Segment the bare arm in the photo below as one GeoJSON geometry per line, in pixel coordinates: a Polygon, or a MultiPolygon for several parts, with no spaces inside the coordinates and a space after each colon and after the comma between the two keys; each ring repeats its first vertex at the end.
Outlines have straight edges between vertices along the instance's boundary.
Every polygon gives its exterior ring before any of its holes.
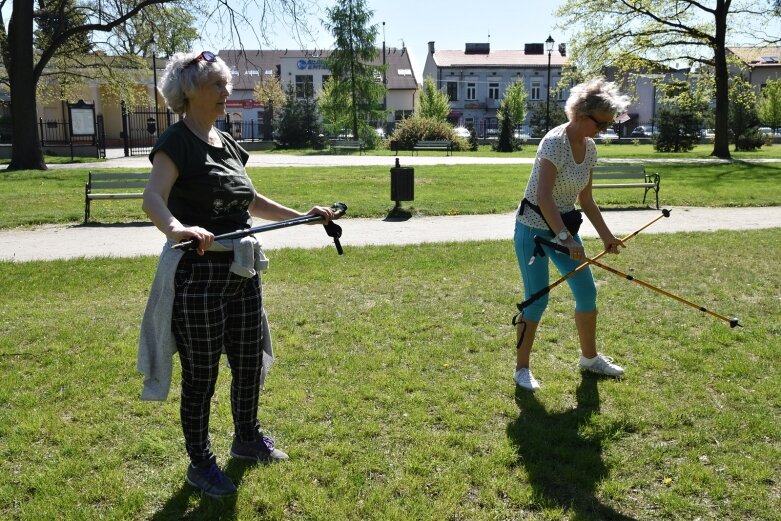
{"type": "Polygon", "coordinates": [[[271,199],[266,197],[255,191],[255,196],[249,207],[249,213],[254,216],[259,217],[263,219],[276,221],[290,219],[306,215],[319,215],[325,218],[325,224],[334,218],[334,213],[330,208],[315,206],[306,214],[300,212],[282,205],[271,199]]]}
{"type": "Polygon", "coordinates": [[[590,173],[588,184],[578,195],[578,201],[581,208],[594,227],[603,242],[606,251],[610,253],[619,253],[618,246],[625,247],[622,241],[614,236],[605,222],[600,210],[593,197],[592,181],[590,173]]]}
{"type": "Polygon", "coordinates": [[[157,151],[154,156],[152,169],[149,180],[143,194],[142,208],[157,228],[165,234],[167,238],[176,242],[186,239],[197,239],[199,243],[197,252],[202,255],[204,251],[210,248],[214,237],[212,233],[200,227],[187,227],[174,217],[166,205],[172,187],[178,176],[178,168],[164,151],[157,151]]]}

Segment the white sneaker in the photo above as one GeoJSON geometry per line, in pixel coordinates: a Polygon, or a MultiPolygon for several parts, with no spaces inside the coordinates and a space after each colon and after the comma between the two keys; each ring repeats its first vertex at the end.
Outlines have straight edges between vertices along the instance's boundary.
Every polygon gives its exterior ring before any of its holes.
{"type": "Polygon", "coordinates": [[[516,384],[522,388],[532,391],[534,391],[540,388],[539,384],[528,368],[522,368],[515,371],[514,378],[516,384]]]}
{"type": "Polygon", "coordinates": [[[579,367],[583,370],[589,371],[598,374],[609,376],[620,376],[624,374],[624,369],[620,366],[614,363],[613,359],[598,352],[596,357],[590,359],[580,355],[579,367]]]}

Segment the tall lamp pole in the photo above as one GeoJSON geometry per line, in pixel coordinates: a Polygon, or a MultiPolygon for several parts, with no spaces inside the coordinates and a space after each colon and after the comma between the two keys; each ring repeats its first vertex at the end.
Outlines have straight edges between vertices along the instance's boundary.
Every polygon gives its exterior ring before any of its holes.
{"type": "Polygon", "coordinates": [[[548,56],[547,79],[547,91],[546,114],[546,135],[550,128],[550,92],[551,70],[551,57],[554,45],[554,40],[550,35],[545,42],[546,49],[548,56]]]}

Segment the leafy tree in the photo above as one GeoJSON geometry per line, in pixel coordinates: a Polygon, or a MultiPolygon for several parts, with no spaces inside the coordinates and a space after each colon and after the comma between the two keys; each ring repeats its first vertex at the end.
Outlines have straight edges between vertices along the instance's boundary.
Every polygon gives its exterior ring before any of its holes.
{"type": "Polygon", "coordinates": [[[450,112],[450,100],[447,94],[437,88],[433,78],[427,77],[424,81],[419,93],[419,117],[445,121],[450,112]]]}
{"type": "Polygon", "coordinates": [[[770,127],[776,132],[781,128],[781,79],[777,80],[768,80],[765,85],[760,94],[760,98],[758,106],[758,111],[761,122],[770,127]]]}
{"type": "Polygon", "coordinates": [[[263,78],[253,89],[255,99],[261,103],[264,107],[264,139],[271,139],[273,121],[274,119],[274,107],[280,107],[284,105],[286,101],[286,94],[278,77],[273,76],[263,78]]]}
{"type": "Polygon", "coordinates": [[[318,98],[318,109],[323,118],[325,128],[329,134],[337,134],[346,128],[352,127],[352,110],[350,110],[352,100],[349,94],[346,90],[337,88],[335,77],[331,76],[324,84],[318,98]]]}
{"type": "MultiPolygon", "coordinates": [[[[194,25],[196,17],[183,5],[157,5],[151,6],[134,17],[115,27],[106,43],[117,55],[139,55],[147,57],[152,57],[152,42],[156,45],[155,55],[169,57],[178,52],[185,52],[191,49],[193,43],[200,37],[194,25]]],[[[128,0],[102,0],[107,3],[111,2],[115,5],[117,10],[127,8],[128,0]]]]}
{"type": "MultiPolygon", "coordinates": [[[[532,103],[530,107],[529,118],[529,123],[531,130],[532,137],[542,137],[545,133],[546,125],[548,117],[548,108],[546,103],[532,103]]],[[[567,115],[559,103],[551,103],[549,110],[550,129],[569,121],[567,115]]]]}
{"type": "Polygon", "coordinates": [[[507,115],[510,117],[513,127],[522,124],[525,119],[526,111],[527,93],[523,81],[519,80],[510,84],[506,90],[503,98],[500,103],[499,109],[497,115],[500,119],[507,115]]]}
{"type": "MultiPolygon", "coordinates": [[[[97,77],[97,69],[110,82],[103,85],[121,96],[132,96],[131,84],[120,72],[128,66],[120,66],[119,59],[98,52],[85,57],[68,55],[72,42],[92,41],[96,33],[108,33],[121,24],[139,15],[150,7],[181,3],[181,0],[125,0],[120,7],[108,0],[50,1],[38,0],[36,9],[33,0],[0,0],[0,52],[7,77],[11,97],[12,141],[12,158],[8,169],[46,169],[40,144],[37,121],[37,86],[55,59],[70,60],[68,68],[84,79],[97,77]],[[48,23],[51,32],[35,34],[34,28],[39,26],[39,22],[48,23]],[[7,28],[2,7],[9,1],[10,15],[7,28]]],[[[270,23],[298,26],[314,5],[314,0],[248,0],[260,7],[261,15],[259,25],[261,32],[265,31],[270,23]]],[[[204,0],[194,5],[188,3],[189,10],[202,5],[205,19],[223,17],[231,21],[226,32],[233,36],[239,34],[239,24],[247,21],[244,14],[247,1],[237,0],[204,0]]]]}
{"type": "Polygon", "coordinates": [[[729,80],[726,49],[727,33],[735,34],[765,25],[777,8],[767,0],[746,0],[739,2],[728,0],[716,0],[712,2],[702,2],[698,0],[656,0],[652,1],[604,0],[568,0],[555,11],[561,20],[559,26],[570,30],[574,27],[580,27],[580,32],[574,36],[569,50],[573,63],[587,76],[600,72],[607,66],[615,66],[620,71],[642,70],[652,64],[681,60],[687,63],[698,63],[713,70],[715,85],[715,127],[716,135],[712,155],[725,158],[730,158],[728,142],[729,80]]]}
{"type": "Polygon", "coordinates": [[[315,99],[309,97],[297,98],[294,86],[290,83],[286,91],[286,101],[277,124],[278,140],[281,146],[285,148],[304,148],[309,147],[320,148],[320,140],[321,128],[315,99]]]}
{"type": "Polygon", "coordinates": [[[730,88],[729,124],[734,140],[736,151],[745,150],[753,150],[762,146],[763,141],[757,130],[759,119],[756,107],[757,103],[756,94],[750,83],[742,77],[738,76],[733,78],[730,88]]]}
{"type": "Polygon", "coordinates": [[[691,150],[699,140],[699,129],[701,125],[703,112],[707,109],[707,104],[703,99],[701,93],[691,86],[688,82],[678,80],[665,83],[658,83],[657,87],[662,94],[656,119],[655,125],[660,134],[654,139],[654,146],[657,151],[664,152],[683,152],[691,150]]]}
{"type": "Polygon", "coordinates": [[[514,150],[513,127],[514,127],[512,118],[501,109],[498,112],[498,118],[501,124],[499,136],[496,147],[496,151],[503,152],[511,152],[514,150]]]}
{"type": "Polygon", "coordinates": [[[376,24],[369,26],[373,11],[367,8],[365,0],[345,0],[326,10],[328,20],[324,22],[325,27],[331,32],[335,39],[334,49],[325,61],[332,74],[335,100],[342,100],[349,96],[350,103],[345,108],[350,115],[353,135],[359,136],[359,120],[365,127],[368,120],[377,120],[382,116],[378,104],[387,91],[382,82],[383,66],[371,64],[377,59],[379,52],[375,45],[378,29],[376,24]]]}

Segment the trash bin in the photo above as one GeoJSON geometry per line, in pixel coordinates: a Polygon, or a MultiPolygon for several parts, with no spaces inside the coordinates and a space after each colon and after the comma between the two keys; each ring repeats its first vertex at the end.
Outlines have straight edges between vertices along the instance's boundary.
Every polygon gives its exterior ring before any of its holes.
{"type": "Polygon", "coordinates": [[[391,200],[395,201],[397,209],[400,205],[400,201],[410,201],[414,200],[414,168],[408,167],[400,167],[399,158],[396,158],[394,167],[390,169],[391,175],[391,200]]]}

